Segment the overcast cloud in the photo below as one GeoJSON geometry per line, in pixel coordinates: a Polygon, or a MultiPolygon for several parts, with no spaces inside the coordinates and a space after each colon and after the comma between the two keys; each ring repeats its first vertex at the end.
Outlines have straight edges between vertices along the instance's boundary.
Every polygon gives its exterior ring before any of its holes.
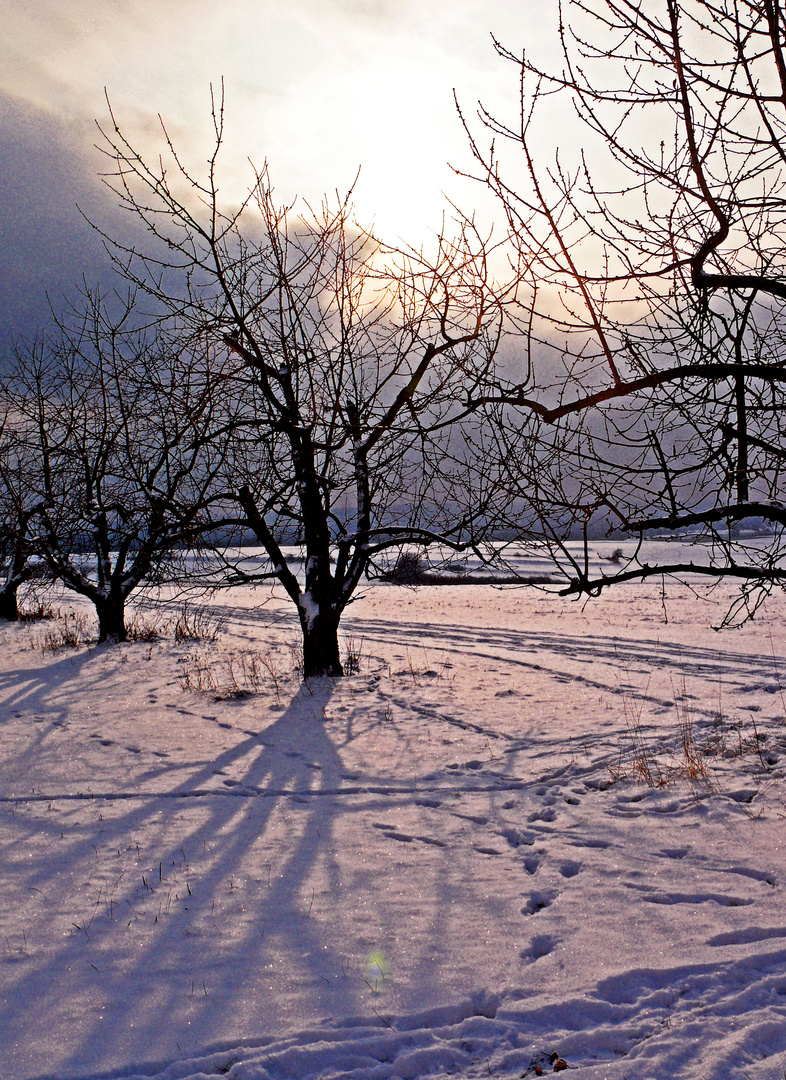
{"type": "Polygon", "coordinates": [[[433,0],[429,3],[383,0],[168,0],[164,6],[156,0],[0,0],[3,34],[0,43],[0,287],[0,333],[23,332],[37,322],[46,290],[55,298],[84,273],[90,279],[101,273],[101,248],[76,209],[76,204],[101,224],[118,222],[114,204],[95,178],[101,167],[94,120],[107,117],[104,88],[131,139],[150,152],[160,147],[159,112],[178,147],[198,168],[210,150],[209,86],[225,79],[227,114],[223,194],[238,199],[248,186],[250,156],[259,165],[266,157],[282,200],[300,194],[317,201],[325,191],[346,190],[362,167],[355,203],[361,220],[375,223],[383,234],[418,242],[442,218],[444,190],[465,207],[475,191],[457,181],[447,164],[466,165],[469,159],[451,97],[454,86],[470,111],[479,97],[494,107],[516,108],[516,75],[494,55],[491,31],[512,47],[544,48],[552,28],[544,22],[542,0],[433,0]]]}

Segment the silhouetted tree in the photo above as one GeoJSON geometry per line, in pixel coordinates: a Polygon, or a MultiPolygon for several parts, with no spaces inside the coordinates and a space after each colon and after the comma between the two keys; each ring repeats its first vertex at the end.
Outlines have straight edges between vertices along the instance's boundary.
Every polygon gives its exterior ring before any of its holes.
{"type": "Polygon", "coordinates": [[[183,341],[158,324],[154,335],[133,325],[137,320],[133,300],[106,303],[99,295],[87,293],[81,306],[69,314],[45,340],[17,349],[16,361],[5,383],[17,441],[23,446],[29,469],[26,475],[26,496],[35,516],[36,548],[54,577],[95,604],[101,641],[126,639],[125,604],[132,592],[143,584],[173,576],[175,563],[208,526],[207,506],[221,461],[216,460],[227,404],[216,396],[214,384],[204,379],[205,357],[184,347],[183,341]]]}
{"type": "Polygon", "coordinates": [[[19,437],[18,418],[12,410],[4,387],[0,386],[0,399],[3,416],[0,426],[0,619],[16,622],[19,618],[18,595],[19,588],[41,572],[41,561],[35,559],[38,549],[35,532],[35,518],[43,506],[36,496],[35,471],[38,463],[25,440],[19,437]]]}
{"type": "MultiPolygon", "coordinates": [[[[113,171],[106,177],[126,208],[143,221],[156,245],[149,254],[128,249],[116,237],[110,240],[121,272],[206,343],[211,356],[220,344],[237,368],[231,382],[243,405],[225,493],[236,509],[233,524],[251,528],[270,559],[267,575],[278,580],[296,606],[303,637],[304,675],[341,674],[338,623],[363,576],[383,550],[406,543],[461,542],[471,536],[472,513],[457,513],[449,495],[451,480],[441,452],[455,418],[464,411],[461,398],[492,369],[500,331],[500,303],[489,277],[486,242],[466,220],[454,239],[435,237],[433,254],[389,248],[354,221],[348,197],[300,213],[276,203],[266,169],[256,172],[248,199],[234,212],[220,206],[216,165],[222,137],[222,110],[213,108],[217,147],[204,182],[191,176],[166,138],[169,159],[146,163],[114,123],[104,133],[113,171]],[[296,541],[305,547],[303,580],[288,566],[282,546],[296,541]]],[[[243,580],[237,568],[231,580],[243,580]]]]}

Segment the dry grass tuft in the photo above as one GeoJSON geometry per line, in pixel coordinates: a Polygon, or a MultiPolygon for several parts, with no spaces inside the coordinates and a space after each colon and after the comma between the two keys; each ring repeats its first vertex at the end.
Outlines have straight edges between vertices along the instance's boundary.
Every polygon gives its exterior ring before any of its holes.
{"type": "Polygon", "coordinates": [[[61,612],[51,604],[45,601],[39,599],[34,601],[28,606],[20,607],[19,612],[19,621],[22,623],[31,623],[43,621],[50,621],[61,617],[61,612]]]}
{"type": "Polygon", "coordinates": [[[89,620],[87,615],[81,612],[71,612],[64,614],[59,614],[59,619],[55,626],[45,632],[42,645],[44,651],[57,651],[64,648],[77,648],[88,642],[87,631],[89,620]]]}
{"type": "Polygon", "coordinates": [[[167,630],[169,623],[154,619],[148,618],[137,611],[131,621],[126,627],[129,641],[150,643],[160,640],[167,630]]]}
{"type": "Polygon", "coordinates": [[[621,749],[618,763],[609,767],[613,780],[634,780],[655,788],[661,788],[682,780],[694,784],[701,784],[709,790],[717,790],[717,783],[710,770],[708,746],[700,746],[697,741],[694,720],[689,704],[689,697],[684,679],[680,691],[674,693],[678,724],[678,734],[671,748],[662,743],[654,745],[646,739],[642,723],[642,703],[631,693],[623,693],[623,709],[627,731],[632,744],[626,754],[621,749]]]}
{"type": "Polygon", "coordinates": [[[713,766],[721,761],[755,754],[759,766],[768,773],[779,759],[777,754],[766,749],[768,736],[758,731],[753,715],[744,723],[737,715],[727,720],[719,710],[715,715],[710,729],[700,733],[690,706],[690,698],[683,678],[681,686],[675,689],[674,699],[677,716],[677,734],[671,743],[646,737],[641,718],[642,705],[631,693],[623,695],[623,709],[630,743],[627,749],[620,751],[619,759],[610,769],[613,780],[634,780],[655,788],[661,788],[680,781],[702,786],[709,791],[720,790],[713,766]]]}
{"type": "Polygon", "coordinates": [[[359,642],[355,639],[351,638],[347,638],[345,642],[345,648],[343,662],[342,660],[345,675],[355,675],[360,673],[363,659],[363,639],[361,638],[359,642]]]}
{"type": "Polygon", "coordinates": [[[202,651],[190,652],[179,660],[181,668],[179,678],[183,690],[212,695],[217,700],[237,700],[258,694],[270,689],[280,704],[283,678],[272,653],[261,654],[248,650],[237,650],[215,655],[202,651]]]}
{"type": "Polygon", "coordinates": [[[225,614],[218,615],[203,607],[194,607],[188,603],[185,603],[175,621],[174,628],[174,636],[177,643],[196,641],[204,641],[215,642],[224,630],[228,621],[229,616],[225,614]]]}

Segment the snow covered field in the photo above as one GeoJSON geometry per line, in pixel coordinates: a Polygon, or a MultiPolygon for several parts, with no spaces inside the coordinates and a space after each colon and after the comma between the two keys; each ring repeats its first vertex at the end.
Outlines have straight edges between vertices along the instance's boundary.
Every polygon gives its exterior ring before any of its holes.
{"type": "Polygon", "coordinates": [[[0,627],[0,1074],[5,1079],[102,1076],[273,1078],[518,1077],[553,1072],[555,1055],[590,1079],[782,1080],[786,1071],[786,787],[786,600],[776,596],[755,621],[737,632],[715,633],[729,590],[698,598],[683,586],[654,583],[619,588],[587,606],[526,588],[370,586],[345,616],[344,637],[361,656],[359,675],[301,686],[289,647],[298,640],[289,605],[266,592],[236,591],[208,602],[211,617],[224,610],[230,619],[217,642],[141,642],[110,648],[43,649],[48,623],[0,627]]]}

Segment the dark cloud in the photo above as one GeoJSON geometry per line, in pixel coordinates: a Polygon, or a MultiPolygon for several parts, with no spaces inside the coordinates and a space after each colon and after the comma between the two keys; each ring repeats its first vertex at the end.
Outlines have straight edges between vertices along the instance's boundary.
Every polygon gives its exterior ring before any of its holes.
{"type": "Polygon", "coordinates": [[[84,276],[90,283],[111,277],[108,262],[100,240],[79,211],[110,230],[122,227],[115,199],[98,180],[98,154],[92,161],[84,151],[85,134],[28,106],[23,106],[8,97],[0,97],[0,294],[0,342],[5,350],[14,336],[31,336],[40,330],[49,318],[47,295],[55,309],[62,307],[64,295],[73,294],[84,276]]]}

